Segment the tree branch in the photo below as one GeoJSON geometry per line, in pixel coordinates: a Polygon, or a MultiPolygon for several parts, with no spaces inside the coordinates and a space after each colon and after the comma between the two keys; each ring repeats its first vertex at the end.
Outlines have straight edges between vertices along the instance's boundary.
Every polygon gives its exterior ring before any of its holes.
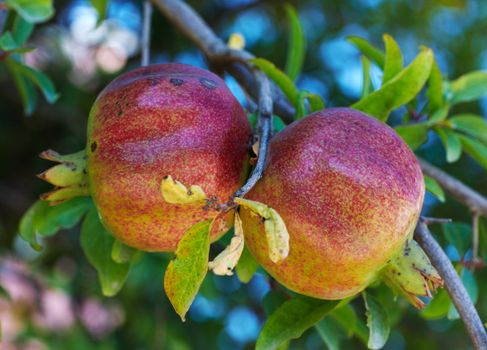
{"type": "Polygon", "coordinates": [[[420,165],[424,174],[433,178],[449,193],[460,202],[470,208],[471,211],[487,216],[487,198],[486,198],[477,192],[445,172],[422,159],[419,159],[420,165]]]}
{"type": "MultiPolygon", "coordinates": [[[[246,61],[254,56],[248,52],[229,49],[223,41],[219,39],[197,13],[189,6],[178,0],[151,0],[171,22],[201,50],[212,64],[220,65],[233,75],[254,99],[258,100],[259,110],[260,141],[259,156],[256,166],[248,181],[232,198],[243,196],[252,188],[262,175],[268,149],[272,123],[272,104],[278,115],[282,117],[285,122],[289,123],[293,120],[294,108],[275,85],[269,82],[266,76],[262,72],[256,71],[246,61]]],[[[464,287],[451,263],[439,245],[431,235],[425,222],[435,222],[434,218],[419,222],[416,228],[415,237],[425,251],[444,280],[446,289],[463,320],[476,349],[487,349],[487,338],[481,321],[464,287]]],[[[423,160],[419,161],[425,174],[437,180],[443,188],[460,201],[476,212],[487,215],[487,201],[484,197],[457,180],[423,160]]]]}
{"type": "Polygon", "coordinates": [[[143,6],[143,22],[141,42],[142,49],[141,60],[141,66],[147,66],[150,62],[150,39],[151,35],[152,13],[152,5],[150,0],[145,0],[143,6]]]}
{"type": "MultiPolygon", "coordinates": [[[[231,49],[221,40],[192,8],[180,0],[151,0],[154,4],[171,22],[176,27],[200,49],[211,63],[222,67],[226,69],[257,102],[260,98],[259,93],[258,83],[252,69],[246,61],[255,56],[244,50],[235,50],[231,49]]],[[[293,121],[295,110],[281,91],[275,84],[271,82],[271,95],[275,111],[282,117],[285,122],[290,123],[293,121]]]]}
{"type": "Polygon", "coordinates": [[[465,288],[453,266],[441,247],[433,237],[425,222],[421,219],[416,228],[415,233],[415,238],[429,257],[432,263],[444,280],[444,286],[451,298],[464,323],[468,333],[476,349],[481,350],[487,349],[487,336],[486,331],[478,314],[465,288]]]}

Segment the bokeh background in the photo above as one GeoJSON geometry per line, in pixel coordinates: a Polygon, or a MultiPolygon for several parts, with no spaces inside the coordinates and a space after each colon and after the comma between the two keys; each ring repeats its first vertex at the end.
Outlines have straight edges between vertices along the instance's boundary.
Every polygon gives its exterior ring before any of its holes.
{"type": "MultiPolygon", "coordinates": [[[[38,49],[26,55],[26,62],[50,75],[61,97],[55,104],[49,104],[41,98],[33,115],[25,117],[20,97],[4,66],[0,63],[0,282],[12,297],[0,300],[0,315],[4,337],[2,349],[251,349],[269,310],[283,298],[284,292],[261,271],[247,285],[241,284],[235,276],[225,278],[208,275],[185,323],[181,323],[163,292],[163,272],[171,256],[163,254],[145,254],[132,270],[124,288],[115,298],[102,297],[95,270],[87,262],[79,246],[79,227],[63,231],[44,242],[45,249],[39,254],[17,236],[20,217],[40,194],[49,190],[49,186],[34,176],[50,165],[37,157],[41,151],[51,148],[65,154],[84,148],[87,115],[98,93],[113,77],[140,64],[141,3],[137,1],[110,0],[106,18],[99,24],[96,11],[87,0],[55,1],[55,17],[37,27],[28,44],[38,49]]],[[[289,2],[298,10],[308,41],[305,65],[297,83],[299,87],[320,94],[329,106],[346,106],[360,98],[362,83],[362,70],[359,51],[345,40],[348,35],[359,35],[382,47],[382,33],[389,33],[399,42],[407,63],[415,56],[420,45],[432,47],[443,75],[453,78],[472,70],[487,69],[487,2],[462,0],[352,0],[330,1],[306,0],[289,2]]],[[[189,2],[225,41],[233,31],[245,36],[247,49],[284,67],[287,46],[288,25],[282,1],[214,0],[189,2]]],[[[470,342],[460,321],[446,318],[426,319],[400,299],[395,302],[389,294],[388,310],[394,326],[386,349],[468,349],[470,342]]],[[[193,45],[173,28],[155,9],[153,17],[151,63],[179,62],[208,67],[204,58],[193,45]]],[[[487,173],[466,155],[454,164],[446,164],[444,151],[438,138],[431,134],[427,142],[417,153],[438,165],[482,193],[487,194],[487,173]]],[[[454,218],[459,234],[468,235],[471,219],[469,211],[449,196],[444,204],[428,194],[423,214],[454,218]]],[[[313,328],[299,340],[290,344],[290,349],[325,349],[329,346],[313,328]]],[[[475,270],[479,297],[477,305],[482,318],[487,320],[487,275],[485,267],[475,270]]],[[[343,330],[331,323],[329,327],[343,349],[366,348],[357,338],[349,339],[343,330]]],[[[455,111],[487,115],[487,98],[455,107],[455,111]]],[[[434,228],[435,232],[452,259],[461,266],[460,253],[446,242],[441,228],[434,228]]],[[[245,104],[245,96],[231,77],[226,80],[237,97],[245,104]]],[[[360,300],[353,304],[360,319],[365,322],[364,308],[360,300]]],[[[380,83],[380,72],[376,68],[372,82],[380,83]]],[[[391,119],[394,124],[401,118],[399,111],[391,119]]],[[[378,286],[376,293],[388,294],[378,286]]],[[[468,260],[468,246],[463,260],[468,260]]]]}

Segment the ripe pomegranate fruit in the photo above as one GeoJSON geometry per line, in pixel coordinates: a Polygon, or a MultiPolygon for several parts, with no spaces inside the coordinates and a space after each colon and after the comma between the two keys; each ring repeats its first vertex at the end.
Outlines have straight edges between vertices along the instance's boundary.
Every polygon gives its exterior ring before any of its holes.
{"type": "Polygon", "coordinates": [[[340,299],[351,296],[361,291],[378,278],[397,288],[416,306],[422,306],[422,302],[415,295],[430,295],[430,291],[443,283],[422,250],[411,237],[419,216],[425,192],[423,176],[415,156],[408,147],[390,127],[358,111],[348,108],[333,108],[317,112],[290,125],[271,140],[269,154],[263,177],[245,198],[260,202],[276,210],[285,222],[289,235],[289,252],[287,258],[275,264],[270,258],[268,243],[266,239],[264,220],[246,206],[241,206],[240,210],[247,246],[258,261],[276,280],[295,292],[322,299],[340,299]]]}
{"type": "MultiPolygon", "coordinates": [[[[165,199],[161,193],[161,182],[165,179],[189,196],[196,190],[212,201],[225,202],[243,183],[247,174],[248,146],[250,135],[250,127],[243,109],[221,79],[209,71],[182,64],[159,64],[133,70],[118,77],[101,92],[91,110],[88,122],[88,137],[86,151],[68,156],[60,156],[51,150],[40,155],[61,164],[43,173],[41,177],[60,188],[45,195],[44,199],[59,202],[78,195],[91,195],[106,228],[125,244],[145,251],[174,251],[182,235],[195,223],[218,216],[218,212],[202,200],[187,204],[177,203],[165,199]]],[[[212,231],[212,239],[218,238],[228,229],[223,227],[212,231]]]]}

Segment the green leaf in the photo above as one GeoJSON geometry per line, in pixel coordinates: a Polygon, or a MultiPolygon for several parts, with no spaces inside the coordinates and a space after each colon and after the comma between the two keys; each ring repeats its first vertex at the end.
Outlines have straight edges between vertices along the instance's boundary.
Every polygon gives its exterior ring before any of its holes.
{"type": "Polygon", "coordinates": [[[385,57],[382,84],[384,84],[388,81],[395,77],[403,68],[403,58],[402,53],[396,41],[390,35],[384,34],[383,38],[385,46],[385,57]]]}
{"type": "Polygon", "coordinates": [[[455,130],[461,131],[474,137],[487,144],[487,121],[480,116],[472,114],[460,114],[449,118],[449,121],[455,130]]]}
{"type": "Polygon", "coordinates": [[[446,156],[447,162],[452,163],[456,161],[460,158],[462,151],[462,145],[459,137],[455,133],[448,129],[444,128],[434,128],[435,132],[437,133],[441,140],[445,148],[446,152],[446,156]]]}
{"type": "Polygon", "coordinates": [[[328,301],[315,299],[302,296],[296,296],[285,302],[267,319],[257,340],[256,346],[256,350],[272,350],[277,348],[282,344],[289,340],[299,338],[304,332],[315,324],[333,309],[339,303],[336,301],[328,301]]]}
{"type": "Polygon", "coordinates": [[[443,190],[436,180],[430,177],[425,175],[424,177],[426,190],[432,194],[436,197],[442,202],[445,202],[445,194],[443,190]]]}
{"type": "Polygon", "coordinates": [[[389,114],[392,110],[412,100],[420,91],[429,76],[432,63],[432,51],[428,49],[421,52],[409,66],[404,69],[392,79],[385,84],[378,90],[357,102],[352,107],[374,116],[382,121],[386,121],[389,114]]]}
{"type": "Polygon", "coordinates": [[[15,16],[15,17],[12,30],[12,34],[15,40],[20,46],[25,44],[25,43],[32,33],[34,26],[33,24],[27,21],[20,16],[15,16]]]}
{"type": "Polygon", "coordinates": [[[456,248],[462,258],[466,252],[469,248],[471,243],[471,229],[470,225],[463,223],[457,222],[452,223],[448,223],[442,224],[442,230],[446,240],[456,248]]]}
{"type": "Polygon", "coordinates": [[[136,249],[128,246],[124,244],[120,241],[116,239],[115,239],[113,243],[111,253],[111,257],[113,261],[120,264],[124,263],[128,263],[134,260],[134,259],[139,251],[136,249]]]}
{"type": "Polygon", "coordinates": [[[10,51],[15,49],[19,47],[19,45],[15,40],[11,32],[10,31],[6,31],[0,38],[0,49],[1,49],[5,51],[10,51]]]}
{"type": "Polygon", "coordinates": [[[61,229],[68,229],[74,227],[80,220],[83,215],[93,206],[90,198],[86,197],[78,197],[73,199],[51,207],[47,201],[37,201],[28,209],[20,221],[19,230],[21,237],[32,245],[34,249],[38,250],[42,247],[37,243],[37,235],[44,236],[44,237],[53,235],[61,229]]]}
{"type": "Polygon", "coordinates": [[[108,7],[109,0],[91,0],[92,6],[97,10],[98,14],[98,21],[99,23],[105,19],[108,7]]]}
{"type": "Polygon", "coordinates": [[[311,108],[311,112],[322,110],[325,106],[324,102],[321,96],[317,94],[307,92],[306,97],[309,103],[311,108]]]}
{"type": "Polygon", "coordinates": [[[416,123],[414,124],[403,125],[395,127],[395,130],[409,146],[413,150],[414,150],[421,146],[427,140],[428,126],[426,123],[416,123]]]}
{"type": "Polygon", "coordinates": [[[268,316],[275,312],[283,303],[289,300],[289,294],[288,294],[282,290],[270,290],[264,297],[263,301],[262,302],[262,306],[266,315],[268,316]]]}
{"type": "Polygon", "coordinates": [[[48,76],[41,72],[12,59],[8,59],[10,66],[26,78],[30,79],[42,92],[49,103],[54,103],[59,97],[58,93],[55,90],[55,88],[48,76]]]}
{"type": "Polygon", "coordinates": [[[367,325],[369,328],[369,336],[368,345],[367,345],[369,349],[381,349],[385,344],[389,336],[390,330],[390,326],[388,316],[384,308],[369,294],[363,292],[363,296],[367,312],[367,325]]]}
{"type": "Polygon", "coordinates": [[[104,227],[100,221],[98,211],[93,207],[88,213],[82,224],[80,239],[81,246],[87,259],[90,263],[97,271],[102,290],[103,295],[110,296],[117,294],[124,284],[128,274],[130,267],[129,263],[120,264],[112,260],[111,253],[114,239],[104,227]]]}
{"type": "Polygon", "coordinates": [[[384,67],[385,57],[383,52],[377,48],[373,46],[366,40],[362,38],[354,36],[350,36],[346,39],[360,50],[360,52],[374,62],[379,68],[383,69],[384,67]]]}
{"type": "Polygon", "coordinates": [[[451,104],[454,104],[476,100],[478,99],[487,93],[487,72],[481,71],[475,71],[466,74],[451,82],[449,86],[451,95],[450,100],[451,104]]]}
{"type": "Polygon", "coordinates": [[[361,56],[362,65],[363,69],[363,75],[362,94],[362,98],[363,98],[369,95],[373,90],[372,81],[371,82],[370,71],[370,60],[365,56],[361,56]]]}
{"type": "Polygon", "coordinates": [[[11,8],[15,10],[21,16],[27,21],[31,23],[38,23],[43,22],[49,19],[54,13],[53,4],[53,0],[6,0],[6,4],[11,8]]]}
{"type": "Polygon", "coordinates": [[[434,112],[439,110],[443,106],[444,102],[443,97],[443,80],[441,72],[439,68],[435,59],[433,59],[432,67],[428,81],[428,87],[426,91],[426,95],[428,100],[428,108],[430,112],[434,112]]]}
{"type": "Polygon", "coordinates": [[[430,114],[428,121],[428,125],[432,126],[444,120],[448,115],[450,107],[449,105],[444,105],[444,106],[434,112],[430,114]]]}
{"type": "Polygon", "coordinates": [[[185,316],[197,293],[206,275],[208,268],[208,259],[210,242],[209,231],[212,220],[207,220],[196,224],[187,231],[179,242],[176,251],[176,257],[169,264],[165,273],[164,280],[164,288],[169,299],[174,308],[183,321],[185,321],[185,316]]]}
{"type": "Polygon", "coordinates": [[[458,135],[462,144],[463,149],[475,160],[482,166],[487,170],[487,148],[485,145],[478,141],[469,137],[461,135],[458,135]]]}
{"type": "Polygon", "coordinates": [[[349,335],[353,335],[355,336],[366,345],[368,340],[368,331],[367,327],[363,321],[359,319],[354,309],[350,304],[345,304],[347,305],[340,306],[336,308],[331,312],[329,316],[333,318],[349,335]]]}
{"type": "Polygon", "coordinates": [[[244,247],[244,249],[236,267],[236,272],[239,279],[242,283],[248,283],[252,278],[259,266],[258,262],[257,262],[248,249],[248,248],[244,247]]]}
{"type": "Polygon", "coordinates": [[[293,82],[297,78],[301,71],[305,55],[306,39],[300,23],[298,15],[295,9],[290,5],[286,3],[285,8],[289,20],[290,26],[290,33],[288,46],[287,59],[285,69],[287,75],[293,82]]]}
{"type": "Polygon", "coordinates": [[[24,115],[30,116],[34,112],[37,102],[37,98],[34,85],[17,71],[12,64],[13,60],[7,59],[6,61],[7,67],[9,71],[13,77],[18,91],[21,97],[24,108],[24,115]]]}
{"type": "Polygon", "coordinates": [[[436,294],[429,304],[421,311],[421,316],[426,319],[438,319],[442,318],[446,316],[450,307],[451,303],[450,299],[447,292],[443,289],[440,289],[436,294]]]}
{"type": "Polygon", "coordinates": [[[265,73],[271,80],[275,82],[294,106],[298,109],[299,99],[299,91],[294,84],[294,83],[285,73],[280,70],[271,62],[265,59],[261,58],[254,58],[249,61],[251,62],[265,73]]]}
{"type": "Polygon", "coordinates": [[[340,342],[343,338],[343,333],[334,320],[329,318],[330,317],[326,317],[321,320],[314,326],[318,333],[329,350],[340,350],[340,342]]]}
{"type": "MultiPolygon", "coordinates": [[[[478,288],[477,283],[474,276],[471,271],[465,268],[462,268],[460,275],[463,284],[473,304],[477,303],[478,295],[478,288]]],[[[451,320],[459,319],[460,317],[455,306],[452,302],[448,311],[447,318],[451,320]]]]}

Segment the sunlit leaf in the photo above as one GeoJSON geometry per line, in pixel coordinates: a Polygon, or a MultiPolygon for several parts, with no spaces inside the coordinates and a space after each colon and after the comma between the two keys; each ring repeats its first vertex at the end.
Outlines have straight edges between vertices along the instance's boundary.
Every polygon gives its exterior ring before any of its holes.
{"type": "Polygon", "coordinates": [[[286,74],[290,79],[294,81],[298,76],[301,71],[305,55],[306,39],[300,23],[298,15],[295,9],[291,5],[287,4],[285,8],[289,21],[290,25],[290,29],[286,64],[285,69],[286,74]]]}
{"type": "Polygon", "coordinates": [[[273,313],[269,317],[263,327],[256,344],[256,350],[272,350],[289,340],[299,338],[303,333],[321,319],[335,307],[339,303],[336,301],[331,301],[321,300],[300,296],[296,296],[285,302],[273,313]]]}
{"type": "Polygon", "coordinates": [[[366,345],[368,340],[368,331],[367,327],[365,323],[362,319],[359,319],[353,307],[349,304],[345,304],[336,308],[330,312],[329,317],[333,318],[350,336],[355,336],[362,342],[366,345]]]}
{"type": "Polygon", "coordinates": [[[208,268],[208,260],[210,240],[209,230],[212,220],[207,220],[194,225],[187,231],[179,242],[176,252],[176,256],[169,264],[165,273],[164,280],[164,288],[169,299],[175,310],[184,322],[185,316],[197,293],[206,275],[208,268]]]}
{"type": "Polygon", "coordinates": [[[487,170],[487,146],[476,140],[472,138],[466,136],[458,135],[462,144],[463,149],[474,159],[482,166],[487,170]]]}
{"type": "Polygon", "coordinates": [[[455,129],[470,135],[478,139],[487,144],[487,121],[482,117],[477,115],[471,114],[462,114],[456,115],[448,119],[454,129],[455,129]]]}
{"type": "Polygon", "coordinates": [[[414,150],[421,146],[427,140],[428,126],[426,123],[416,123],[414,124],[402,125],[395,127],[395,130],[409,146],[413,150],[414,150]]]}
{"type": "Polygon", "coordinates": [[[445,202],[445,194],[443,190],[436,180],[428,176],[424,176],[425,184],[426,191],[430,192],[432,194],[436,197],[442,202],[445,202]]]}
{"type": "Polygon", "coordinates": [[[421,90],[429,76],[433,57],[430,49],[421,52],[409,66],[404,69],[392,79],[385,84],[378,90],[372,93],[363,99],[351,106],[354,108],[360,110],[377,118],[382,121],[386,121],[388,116],[391,111],[400,106],[405,104],[413,99],[421,90]]]}
{"type": "Polygon", "coordinates": [[[38,23],[43,22],[49,19],[54,13],[53,4],[53,0],[6,0],[6,4],[11,8],[18,12],[19,15],[23,17],[27,21],[33,23],[38,23]]]}
{"type": "Polygon", "coordinates": [[[132,261],[135,257],[139,251],[134,248],[128,246],[119,241],[120,240],[115,239],[112,246],[111,255],[112,260],[119,264],[128,263],[132,261]]]}
{"type": "Polygon", "coordinates": [[[478,99],[487,93],[487,72],[481,71],[475,71],[466,74],[451,82],[449,88],[451,94],[450,101],[451,104],[456,104],[456,103],[472,101],[478,99]]]}
{"type": "Polygon", "coordinates": [[[81,246],[86,257],[92,266],[96,269],[101,286],[103,295],[110,296],[117,294],[125,282],[130,268],[130,263],[118,263],[113,260],[111,255],[114,239],[101,223],[99,217],[97,210],[93,207],[88,213],[82,224],[80,239],[81,246]]]}
{"type": "Polygon", "coordinates": [[[309,103],[311,108],[311,112],[313,112],[321,110],[325,107],[325,104],[321,96],[313,93],[309,93],[309,91],[306,95],[306,97],[309,103]]]}
{"type": "Polygon", "coordinates": [[[294,83],[285,73],[280,70],[271,62],[265,59],[261,58],[255,58],[250,60],[250,61],[265,73],[269,78],[275,82],[295,107],[297,107],[299,102],[299,92],[294,83]]]}
{"type": "Polygon", "coordinates": [[[385,34],[383,38],[385,46],[385,57],[382,84],[384,84],[388,81],[395,77],[403,68],[403,58],[402,53],[396,41],[389,35],[385,34]]]}
{"type": "Polygon", "coordinates": [[[429,79],[428,80],[428,86],[426,91],[426,95],[428,100],[428,107],[431,112],[435,112],[441,108],[444,104],[443,95],[443,80],[441,72],[439,68],[435,59],[433,61],[429,79]]]}
{"type": "Polygon", "coordinates": [[[381,349],[385,344],[389,336],[390,330],[390,325],[387,313],[384,309],[371,295],[364,292],[363,296],[367,312],[367,325],[369,328],[369,339],[367,345],[369,349],[381,349]]]}
{"type": "Polygon", "coordinates": [[[370,60],[365,56],[361,56],[361,60],[363,69],[363,75],[362,94],[362,98],[363,98],[369,95],[373,90],[372,81],[371,82],[370,71],[370,60]]]}
{"type": "Polygon", "coordinates": [[[441,140],[445,148],[446,152],[446,156],[447,162],[452,163],[458,160],[462,153],[462,145],[458,136],[452,131],[448,129],[444,128],[434,128],[435,132],[437,133],[441,140]]]}
{"type": "Polygon", "coordinates": [[[383,52],[369,43],[368,41],[362,38],[354,36],[350,36],[346,39],[359,49],[360,52],[367,57],[376,64],[379,68],[383,69],[384,67],[385,56],[383,52]]]}

